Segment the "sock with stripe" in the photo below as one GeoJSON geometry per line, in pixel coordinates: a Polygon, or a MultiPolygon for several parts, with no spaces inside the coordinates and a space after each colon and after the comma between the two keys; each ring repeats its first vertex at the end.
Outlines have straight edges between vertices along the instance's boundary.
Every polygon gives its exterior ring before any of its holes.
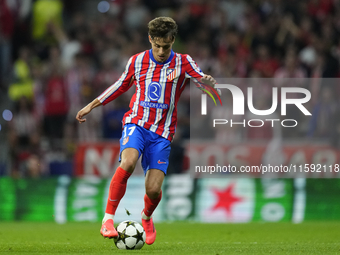
{"type": "MultiPolygon", "coordinates": [[[[152,214],[156,208],[160,201],[162,197],[162,190],[159,195],[156,199],[150,199],[145,193],[144,200],[144,211],[143,209],[144,215],[147,216],[143,219],[150,219],[152,214]]],[[[143,214],[142,215],[143,217],[143,214]]]]}
{"type": "Polygon", "coordinates": [[[114,175],[113,176],[110,184],[109,193],[106,209],[105,214],[103,221],[111,218],[112,220],[120,201],[124,195],[126,190],[127,182],[128,178],[132,175],[120,167],[118,167],[114,175]]]}

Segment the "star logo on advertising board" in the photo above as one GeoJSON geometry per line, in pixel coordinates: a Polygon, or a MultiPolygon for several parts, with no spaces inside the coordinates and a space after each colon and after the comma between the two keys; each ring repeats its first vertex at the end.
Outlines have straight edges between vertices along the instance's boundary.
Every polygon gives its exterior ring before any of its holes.
{"type": "Polygon", "coordinates": [[[217,201],[211,210],[214,211],[220,209],[221,209],[225,210],[226,214],[230,216],[232,216],[232,206],[236,203],[243,201],[243,199],[242,198],[235,195],[234,190],[235,183],[231,183],[227,188],[223,190],[219,190],[215,188],[212,188],[212,192],[214,193],[217,199],[217,201]]]}

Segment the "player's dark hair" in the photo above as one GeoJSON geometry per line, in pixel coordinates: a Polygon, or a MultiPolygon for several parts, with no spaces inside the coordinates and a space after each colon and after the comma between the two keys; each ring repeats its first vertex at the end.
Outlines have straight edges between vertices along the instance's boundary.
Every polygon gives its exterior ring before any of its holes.
{"type": "Polygon", "coordinates": [[[168,38],[171,40],[173,40],[177,34],[178,28],[177,24],[176,23],[172,18],[168,17],[159,17],[152,20],[148,23],[149,34],[151,38],[151,39],[160,38],[168,38]]]}

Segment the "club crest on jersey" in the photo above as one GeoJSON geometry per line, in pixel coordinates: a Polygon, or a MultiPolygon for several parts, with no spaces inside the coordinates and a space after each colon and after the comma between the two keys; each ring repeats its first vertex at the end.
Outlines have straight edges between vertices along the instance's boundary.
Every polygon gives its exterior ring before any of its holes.
{"type": "Polygon", "coordinates": [[[174,69],[168,68],[166,72],[167,76],[167,78],[170,82],[171,81],[176,77],[176,73],[177,75],[176,69],[174,69]]]}

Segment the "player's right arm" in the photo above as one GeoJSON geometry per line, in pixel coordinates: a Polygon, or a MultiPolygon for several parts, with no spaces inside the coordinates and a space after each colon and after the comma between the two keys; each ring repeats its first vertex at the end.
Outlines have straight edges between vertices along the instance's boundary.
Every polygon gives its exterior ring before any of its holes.
{"type": "Polygon", "coordinates": [[[107,89],[99,96],[96,98],[104,105],[115,99],[125,92],[131,87],[133,83],[134,77],[135,67],[134,69],[136,58],[136,54],[129,59],[124,72],[118,80],[107,89]]]}
{"type": "Polygon", "coordinates": [[[76,116],[76,119],[81,123],[85,122],[86,120],[87,119],[83,118],[84,116],[91,112],[91,110],[101,105],[102,105],[100,101],[96,98],[90,103],[79,111],[76,116]]]}
{"type": "Polygon", "coordinates": [[[101,105],[104,105],[113,100],[129,89],[133,83],[134,72],[134,68],[135,56],[134,56],[129,59],[124,72],[121,76],[118,81],[113,84],[107,89],[98,97],[82,109],[77,113],[76,118],[79,122],[80,123],[82,123],[86,121],[83,117],[91,112],[91,110],[101,105]]]}

